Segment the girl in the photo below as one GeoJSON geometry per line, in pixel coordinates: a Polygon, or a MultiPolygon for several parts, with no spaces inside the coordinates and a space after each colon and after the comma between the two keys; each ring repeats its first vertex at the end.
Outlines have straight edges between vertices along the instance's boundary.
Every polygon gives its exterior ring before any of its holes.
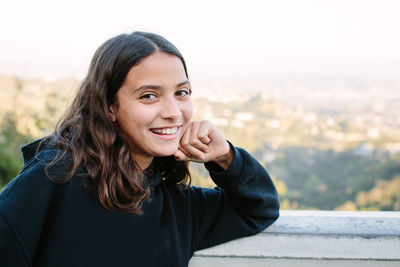
{"type": "Polygon", "coordinates": [[[51,135],[22,147],[25,164],[19,175],[5,187],[0,196],[0,264],[5,267],[38,266],[186,266],[195,251],[262,231],[277,219],[279,207],[277,193],[266,170],[245,151],[227,142],[222,134],[208,121],[192,121],[191,87],[184,59],[174,45],[159,35],[142,32],[118,35],[104,43],[94,54],[87,76],[83,81],[72,104],[51,135]],[[191,187],[187,161],[203,162],[213,180],[218,186],[214,189],[191,187]]]}

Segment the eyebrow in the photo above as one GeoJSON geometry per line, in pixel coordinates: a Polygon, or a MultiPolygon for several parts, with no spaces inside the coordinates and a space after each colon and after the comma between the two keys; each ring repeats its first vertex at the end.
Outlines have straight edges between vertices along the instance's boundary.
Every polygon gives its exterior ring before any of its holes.
{"type": "MultiPolygon", "coordinates": [[[[139,87],[135,89],[134,89],[133,93],[134,93],[148,89],[158,90],[162,89],[162,86],[154,85],[143,85],[139,87]]],[[[184,85],[189,85],[189,89],[191,90],[191,85],[189,81],[187,80],[185,81],[180,83],[176,85],[176,88],[182,87],[184,85]]]]}

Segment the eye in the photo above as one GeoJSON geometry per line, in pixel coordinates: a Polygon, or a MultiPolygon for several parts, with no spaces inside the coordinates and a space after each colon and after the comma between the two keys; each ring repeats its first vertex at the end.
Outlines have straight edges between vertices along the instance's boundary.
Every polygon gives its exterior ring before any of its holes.
{"type": "Polygon", "coordinates": [[[145,101],[152,101],[156,99],[156,95],[152,93],[148,93],[143,95],[139,98],[145,101]]]}
{"type": "Polygon", "coordinates": [[[184,97],[190,95],[191,93],[189,89],[181,89],[177,91],[176,92],[175,94],[180,97],[184,97]]]}

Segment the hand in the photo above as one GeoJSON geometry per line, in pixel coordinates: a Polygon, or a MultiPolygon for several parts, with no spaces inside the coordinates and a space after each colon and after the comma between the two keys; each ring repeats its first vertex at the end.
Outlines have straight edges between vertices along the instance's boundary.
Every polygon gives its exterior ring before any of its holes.
{"type": "Polygon", "coordinates": [[[207,162],[212,161],[216,163],[225,170],[229,167],[233,159],[233,153],[228,143],[220,131],[209,121],[196,121],[190,123],[183,132],[178,150],[173,154],[177,161],[186,161],[207,162]]]}

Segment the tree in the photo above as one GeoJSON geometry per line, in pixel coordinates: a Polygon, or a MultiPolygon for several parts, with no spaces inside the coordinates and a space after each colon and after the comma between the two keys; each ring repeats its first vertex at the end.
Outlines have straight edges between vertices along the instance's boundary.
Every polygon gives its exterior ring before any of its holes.
{"type": "Polygon", "coordinates": [[[16,117],[14,113],[9,112],[4,115],[1,125],[0,136],[0,187],[1,187],[8,183],[12,178],[16,176],[23,165],[23,162],[19,146],[22,144],[32,141],[32,137],[28,136],[25,136],[18,132],[17,128],[16,117]]]}

